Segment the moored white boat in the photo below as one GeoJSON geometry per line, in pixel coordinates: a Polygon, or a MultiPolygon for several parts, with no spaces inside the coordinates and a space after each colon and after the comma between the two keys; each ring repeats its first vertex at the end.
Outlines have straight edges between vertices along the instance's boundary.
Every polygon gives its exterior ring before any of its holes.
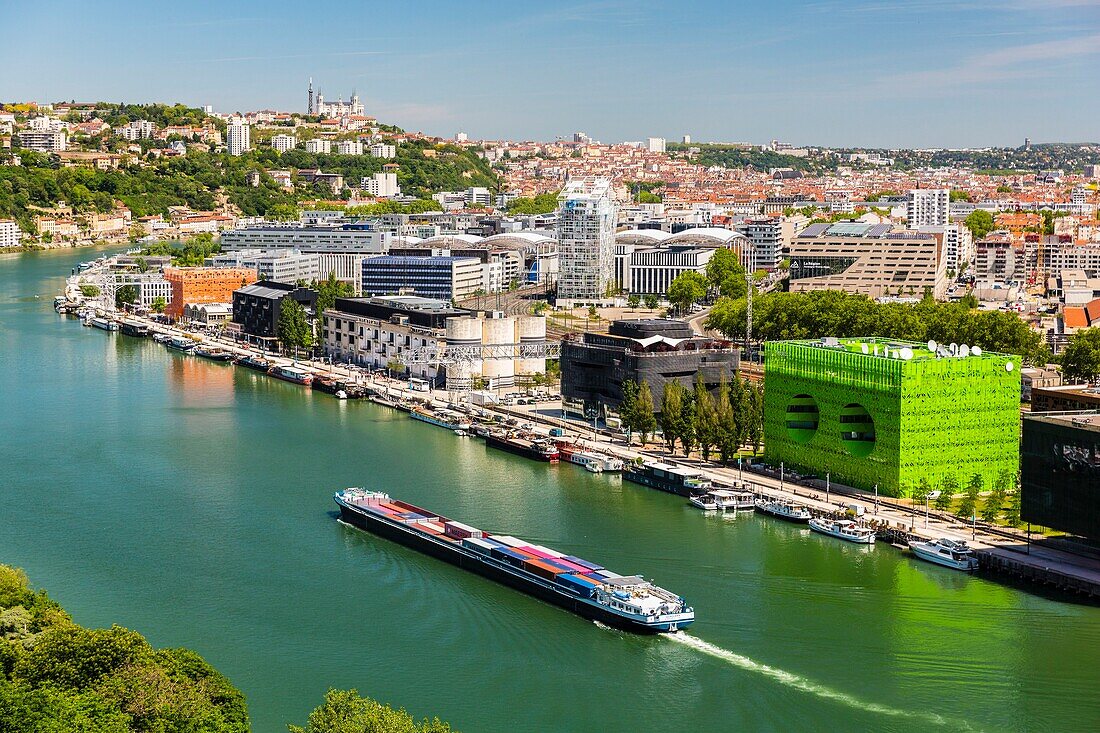
{"type": "Polygon", "coordinates": [[[876,537],[875,531],[851,520],[836,520],[825,517],[818,517],[809,519],[808,525],[814,531],[843,540],[859,544],[874,544],[876,537]]]}
{"type": "Polygon", "coordinates": [[[698,495],[689,498],[689,503],[694,506],[705,511],[716,511],[718,507],[714,497],[709,493],[698,495]]]}
{"type": "Polygon", "coordinates": [[[708,492],[714,499],[719,510],[733,510],[738,511],[743,510],[750,511],[755,509],[755,495],[749,491],[740,491],[725,489],[718,489],[708,492]]]}
{"type": "Polygon", "coordinates": [[[793,502],[784,500],[758,499],[755,506],[756,510],[774,517],[788,521],[799,523],[806,523],[811,519],[812,515],[806,507],[793,502]]]}
{"type": "Polygon", "coordinates": [[[945,538],[925,542],[913,541],[908,542],[908,546],[916,557],[942,566],[967,572],[978,570],[978,560],[972,549],[963,541],[958,541],[945,538]]]}

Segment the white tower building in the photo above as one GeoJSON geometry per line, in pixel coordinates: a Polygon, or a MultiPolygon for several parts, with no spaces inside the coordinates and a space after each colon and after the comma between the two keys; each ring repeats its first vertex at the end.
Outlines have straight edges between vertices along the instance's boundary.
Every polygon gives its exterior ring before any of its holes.
{"type": "Polygon", "coordinates": [[[949,189],[918,189],[908,191],[907,204],[907,212],[908,228],[913,229],[926,226],[942,226],[949,223],[950,194],[949,189]]]}
{"type": "Polygon", "coordinates": [[[604,298],[613,276],[614,267],[616,208],[611,192],[611,181],[605,178],[587,177],[568,181],[559,196],[558,243],[560,266],[558,285],[558,298],[566,300],[595,301],[604,298]]]}
{"type": "Polygon", "coordinates": [[[227,147],[230,155],[239,156],[250,149],[250,130],[249,125],[239,118],[234,118],[229,123],[227,127],[227,147]]]}

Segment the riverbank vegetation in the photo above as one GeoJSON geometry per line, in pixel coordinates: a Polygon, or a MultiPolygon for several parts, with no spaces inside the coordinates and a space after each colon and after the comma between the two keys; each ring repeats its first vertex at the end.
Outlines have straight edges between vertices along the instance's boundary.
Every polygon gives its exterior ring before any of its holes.
{"type": "MultiPolygon", "coordinates": [[[[980,346],[984,350],[1018,355],[1031,364],[1046,364],[1052,357],[1040,334],[1031,329],[1025,321],[1013,312],[979,310],[972,298],[952,303],[938,302],[927,296],[917,303],[877,302],[865,296],[837,291],[816,291],[802,293],[774,292],[754,297],[752,336],[758,341],[819,338],[824,336],[845,337],[867,337],[874,336],[921,342],[931,339],[945,343],[954,342],[980,346]]],[[[744,339],[746,322],[746,300],[742,298],[720,298],[708,316],[705,325],[735,339],[744,339]]]]}
{"type": "MultiPolygon", "coordinates": [[[[250,727],[245,698],[226,678],[194,652],[187,649],[154,649],[140,633],[116,625],[108,629],[87,629],[75,624],[65,610],[42,590],[33,590],[24,571],[0,564],[0,733],[248,733],[250,727]]],[[[361,696],[354,690],[329,690],[323,703],[312,712],[305,727],[289,726],[291,733],[451,733],[451,726],[437,719],[415,721],[410,714],[361,696]]]]}
{"type": "Polygon", "coordinates": [[[86,629],[74,623],[65,611],[43,591],[32,590],[24,572],[0,564],[0,731],[56,733],[84,732],[111,733],[186,731],[196,733],[246,733],[250,729],[244,695],[196,653],[186,649],[154,649],[141,634],[116,625],[108,629],[86,629]]]}
{"type": "Polygon", "coordinates": [[[368,698],[360,697],[355,689],[345,691],[331,690],[326,694],[325,701],[311,713],[306,726],[288,725],[290,733],[452,733],[451,727],[437,718],[418,722],[402,709],[397,710],[368,698]]]}

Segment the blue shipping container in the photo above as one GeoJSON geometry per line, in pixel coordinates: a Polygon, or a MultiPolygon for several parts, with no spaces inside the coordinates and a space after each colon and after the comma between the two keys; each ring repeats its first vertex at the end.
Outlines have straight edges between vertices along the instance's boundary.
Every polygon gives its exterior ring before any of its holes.
{"type": "Polygon", "coordinates": [[[604,567],[578,557],[565,555],[564,559],[592,571],[602,570],[604,567]]]}

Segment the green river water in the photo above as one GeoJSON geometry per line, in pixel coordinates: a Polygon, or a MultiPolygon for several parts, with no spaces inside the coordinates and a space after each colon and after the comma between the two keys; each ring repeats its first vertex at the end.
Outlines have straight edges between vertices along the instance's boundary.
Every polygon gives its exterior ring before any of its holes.
{"type": "Polygon", "coordinates": [[[567,465],[549,466],[514,457],[371,404],[343,402],[250,372],[171,353],[158,344],[87,328],[54,313],[51,304],[71,266],[96,255],[83,251],[0,256],[0,561],[23,567],[85,626],[120,624],[140,630],[157,646],[188,646],[200,652],[246,693],[255,731],[282,731],[286,722],[302,722],[330,686],[350,687],[419,715],[439,715],[464,731],[552,731],[1023,730],[1080,731],[1100,729],[1100,609],[1041,597],[1012,587],[916,562],[890,547],[858,548],[759,516],[706,517],[680,499],[567,465]],[[502,531],[590,559],[622,573],[638,572],[687,597],[698,613],[696,625],[675,637],[642,637],[613,631],[418,553],[341,525],[334,518],[333,490],[352,485],[374,487],[484,529],[502,531]]]}

